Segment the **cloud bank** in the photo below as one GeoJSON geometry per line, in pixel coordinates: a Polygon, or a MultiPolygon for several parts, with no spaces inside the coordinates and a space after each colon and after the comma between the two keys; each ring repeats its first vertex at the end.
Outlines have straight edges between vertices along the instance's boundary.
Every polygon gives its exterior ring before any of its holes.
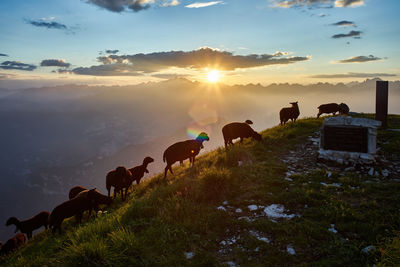
{"type": "Polygon", "coordinates": [[[309,76],[307,77],[312,78],[356,78],[366,78],[385,77],[393,77],[397,76],[396,74],[384,73],[363,73],[347,72],[349,73],[337,74],[321,74],[309,76]]]}
{"type": "Polygon", "coordinates": [[[275,7],[288,8],[309,7],[322,8],[343,7],[350,7],[359,6],[364,4],[364,0],[272,0],[274,8],[275,7]]]}
{"type": "Polygon", "coordinates": [[[362,31],[350,31],[349,33],[345,34],[337,34],[332,36],[333,39],[345,38],[352,37],[358,39],[356,38],[361,38],[362,31]]]}
{"type": "Polygon", "coordinates": [[[338,63],[361,63],[365,62],[381,60],[381,58],[373,56],[374,55],[371,55],[367,56],[357,56],[351,57],[347,59],[339,60],[338,63]]]}
{"type": "Polygon", "coordinates": [[[8,55],[6,54],[0,53],[0,56],[8,57],[8,55]]]}
{"type": "Polygon", "coordinates": [[[310,56],[301,57],[299,56],[287,56],[287,52],[279,52],[272,54],[265,54],[235,55],[230,52],[216,50],[207,47],[191,51],[179,51],[161,52],[145,54],[123,55],[112,55],[102,56],[97,58],[102,65],[87,67],[81,67],[73,69],[72,72],[76,74],[87,75],[114,76],[134,76],[157,72],[173,67],[186,69],[197,70],[207,68],[216,68],[220,70],[231,71],[238,69],[259,67],[264,66],[281,64],[282,65],[310,60],[310,56]]]}
{"type": "Polygon", "coordinates": [[[26,20],[27,23],[37,27],[42,27],[50,29],[68,30],[68,28],[66,25],[53,21],[49,22],[41,20],[26,20]]]}
{"type": "Polygon", "coordinates": [[[42,60],[42,63],[41,61],[40,66],[44,67],[49,66],[63,67],[66,68],[70,67],[71,64],[66,62],[62,59],[44,59],[46,60],[42,60]]]}
{"type": "Polygon", "coordinates": [[[356,27],[355,23],[351,21],[350,21],[342,20],[344,21],[340,21],[332,24],[330,24],[334,26],[345,27],[356,27]]]}
{"type": "Polygon", "coordinates": [[[10,70],[16,70],[31,71],[35,70],[37,68],[35,65],[27,64],[21,62],[15,61],[5,61],[1,63],[0,68],[10,70]]]}
{"type": "Polygon", "coordinates": [[[143,10],[148,9],[153,2],[154,4],[154,0],[88,0],[87,2],[107,10],[113,12],[119,13],[125,11],[132,11],[137,12],[143,10]]]}

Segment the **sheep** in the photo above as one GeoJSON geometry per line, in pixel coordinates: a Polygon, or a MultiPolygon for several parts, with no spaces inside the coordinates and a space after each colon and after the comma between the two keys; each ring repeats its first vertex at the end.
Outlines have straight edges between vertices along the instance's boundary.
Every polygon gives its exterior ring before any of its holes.
{"type": "Polygon", "coordinates": [[[189,159],[191,165],[194,166],[195,158],[199,153],[202,148],[204,148],[203,143],[205,141],[209,141],[209,137],[206,133],[202,132],[198,136],[195,140],[188,140],[180,142],[175,143],[167,148],[164,152],[163,157],[163,161],[167,163],[165,170],[164,179],[166,178],[168,169],[173,175],[172,169],[171,165],[178,161],[182,164],[184,160],[189,159]]]}
{"type": "Polygon", "coordinates": [[[336,103],[330,103],[328,104],[324,104],[319,106],[318,109],[319,110],[317,116],[317,118],[319,118],[321,114],[326,113],[332,113],[332,115],[336,115],[336,112],[341,112],[341,106],[336,103]]]}
{"type": "MultiPolygon", "coordinates": [[[[124,167],[120,166],[116,168],[116,169],[109,172],[108,173],[106,177],[106,187],[108,191],[108,195],[110,198],[110,194],[111,186],[115,187],[114,188],[114,199],[119,191],[120,191],[122,200],[125,200],[124,196],[123,191],[124,188],[129,187],[132,182],[132,175],[130,171],[124,167]]],[[[127,189],[125,192],[125,196],[126,198],[126,193],[127,189]]]]}
{"type": "Polygon", "coordinates": [[[128,170],[131,172],[132,176],[132,181],[136,181],[136,184],[140,184],[139,183],[141,179],[144,175],[144,173],[149,173],[149,171],[147,169],[148,164],[155,161],[154,160],[154,159],[150,157],[145,157],[147,158],[144,158],[142,165],[131,168],[128,170]]]}
{"type": "Polygon", "coordinates": [[[261,135],[252,129],[252,128],[248,125],[253,123],[249,120],[245,120],[247,121],[243,123],[239,122],[233,122],[223,126],[222,131],[224,139],[225,147],[226,149],[229,145],[233,145],[232,139],[240,138],[240,142],[242,143],[244,138],[252,137],[254,139],[258,141],[261,141],[262,139],[261,135]]]}
{"type": "Polygon", "coordinates": [[[26,238],[25,234],[21,233],[18,233],[13,237],[8,240],[3,246],[1,241],[0,244],[0,254],[6,254],[13,251],[17,249],[21,246],[26,242],[26,238]]]}
{"type": "Polygon", "coordinates": [[[32,238],[32,231],[44,226],[46,230],[48,227],[48,218],[50,214],[48,211],[42,211],[36,215],[31,218],[21,221],[20,221],[15,217],[10,217],[7,221],[5,226],[9,226],[13,224],[16,226],[15,233],[19,230],[22,233],[26,234],[28,238],[28,239],[32,238]]]}
{"type": "Polygon", "coordinates": [[[61,234],[61,225],[64,219],[74,216],[78,217],[77,218],[77,222],[79,223],[81,222],[82,214],[90,202],[95,200],[92,193],[96,189],[91,189],[85,197],[76,197],[62,203],[54,208],[49,217],[49,226],[52,230],[53,234],[57,231],[57,228],[61,234]]]}
{"type": "Polygon", "coordinates": [[[298,106],[298,102],[292,102],[289,104],[293,105],[290,107],[286,107],[281,109],[279,114],[280,116],[280,123],[281,125],[286,124],[286,123],[289,119],[293,121],[294,123],[300,114],[299,108],[298,106]]]}
{"type": "Polygon", "coordinates": [[[342,103],[338,106],[340,106],[340,114],[344,114],[348,115],[350,110],[348,106],[344,103],[342,103]]]}
{"type": "Polygon", "coordinates": [[[81,192],[85,190],[89,190],[87,188],[80,186],[76,186],[72,188],[71,188],[69,192],[69,199],[71,199],[75,197],[81,192]]]}
{"type": "Polygon", "coordinates": [[[83,198],[90,199],[90,201],[85,202],[82,206],[82,214],[76,216],[77,218],[82,217],[84,211],[88,210],[89,212],[89,216],[90,218],[93,209],[94,209],[96,213],[96,215],[99,209],[99,205],[110,205],[112,202],[112,198],[102,194],[95,188],[96,189],[89,190],[87,189],[80,192],[74,197],[77,198],[83,198]],[[90,196],[88,195],[91,194],[90,196]]]}

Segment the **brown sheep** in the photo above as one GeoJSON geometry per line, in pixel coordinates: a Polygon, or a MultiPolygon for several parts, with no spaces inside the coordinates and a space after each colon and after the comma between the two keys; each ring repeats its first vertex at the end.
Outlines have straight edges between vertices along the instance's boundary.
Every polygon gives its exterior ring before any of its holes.
{"type": "Polygon", "coordinates": [[[222,128],[222,131],[224,139],[225,146],[227,149],[228,145],[233,145],[232,139],[240,138],[240,142],[242,143],[244,138],[252,137],[254,139],[261,142],[262,138],[260,134],[259,134],[248,125],[253,123],[249,120],[245,120],[247,121],[245,123],[237,122],[230,123],[226,125],[222,128]]]}
{"type": "Polygon", "coordinates": [[[1,242],[0,243],[0,254],[6,254],[13,251],[17,249],[21,246],[26,242],[26,238],[25,234],[21,233],[18,233],[13,237],[8,240],[3,246],[1,242]]]}
{"type": "Polygon", "coordinates": [[[132,182],[132,175],[130,171],[124,167],[120,166],[116,168],[116,169],[109,172],[108,173],[106,177],[106,187],[108,191],[108,196],[110,196],[110,192],[112,185],[114,188],[114,199],[119,191],[121,195],[121,199],[124,201],[126,197],[127,188],[125,191],[125,197],[124,194],[123,189],[129,187],[132,182]]]}
{"type": "Polygon", "coordinates": [[[319,112],[318,110],[317,118],[319,118],[321,114],[326,113],[332,113],[332,115],[336,115],[336,112],[340,112],[341,110],[341,106],[336,103],[330,103],[328,104],[323,104],[318,107],[319,112]]]}
{"type": "Polygon", "coordinates": [[[286,107],[281,109],[279,114],[280,116],[280,123],[281,125],[286,124],[286,123],[289,119],[293,121],[294,123],[300,114],[299,108],[298,106],[298,102],[292,102],[289,104],[293,105],[290,107],[286,107]]]}
{"type": "Polygon", "coordinates": [[[48,211],[42,211],[36,215],[31,218],[21,221],[20,221],[15,217],[10,217],[7,221],[5,226],[9,226],[13,224],[16,226],[15,232],[19,231],[27,235],[28,239],[32,238],[32,234],[33,230],[35,230],[43,226],[47,229],[48,223],[48,218],[50,214],[48,211]]]}
{"type": "Polygon", "coordinates": [[[132,174],[132,181],[136,181],[136,184],[140,184],[139,183],[141,179],[144,175],[144,173],[149,173],[149,171],[147,169],[148,164],[155,161],[154,160],[154,159],[150,157],[146,157],[143,161],[142,165],[137,166],[133,168],[130,168],[129,170],[132,174]]]}
{"type": "Polygon", "coordinates": [[[71,188],[69,192],[69,199],[72,199],[73,198],[81,192],[85,190],[89,190],[87,188],[80,186],[76,186],[72,188],[71,188]]]}
{"type": "Polygon", "coordinates": [[[89,218],[91,215],[93,209],[94,211],[95,209],[96,215],[99,209],[99,205],[110,205],[112,202],[112,198],[102,194],[96,189],[91,189],[93,190],[84,190],[78,193],[75,197],[76,198],[86,198],[86,199],[90,198],[90,201],[86,202],[82,206],[82,214],[77,216],[77,218],[82,217],[83,212],[87,210],[89,211],[89,218]],[[88,195],[91,194],[90,196],[88,195]]]}
{"type": "Polygon", "coordinates": [[[74,198],[64,202],[54,208],[49,217],[49,226],[54,234],[58,228],[61,234],[61,225],[64,219],[74,216],[78,216],[76,217],[79,224],[81,222],[82,214],[90,202],[94,200],[93,196],[90,192],[96,190],[92,188],[86,196],[87,197],[74,198]]]}
{"type": "Polygon", "coordinates": [[[206,133],[202,132],[195,140],[188,140],[176,143],[168,147],[165,151],[163,155],[163,161],[167,163],[165,169],[164,180],[166,177],[168,169],[173,175],[172,169],[171,165],[178,161],[182,164],[184,160],[189,159],[190,163],[194,166],[195,158],[203,147],[203,141],[209,141],[209,137],[206,133]]]}

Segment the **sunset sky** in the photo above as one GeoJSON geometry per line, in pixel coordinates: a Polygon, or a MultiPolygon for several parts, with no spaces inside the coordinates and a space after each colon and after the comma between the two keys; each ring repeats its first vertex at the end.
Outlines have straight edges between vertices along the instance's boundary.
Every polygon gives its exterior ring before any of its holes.
{"type": "Polygon", "coordinates": [[[229,84],[264,83],[288,83],[345,82],[377,77],[388,80],[398,80],[400,73],[400,0],[232,0],[210,1],[174,0],[24,0],[1,0],[0,5],[0,87],[4,88],[9,82],[34,81],[36,85],[71,83],[106,84],[134,84],[147,81],[159,81],[173,77],[185,77],[191,80],[206,81],[211,71],[218,70],[219,81],[229,84]]]}

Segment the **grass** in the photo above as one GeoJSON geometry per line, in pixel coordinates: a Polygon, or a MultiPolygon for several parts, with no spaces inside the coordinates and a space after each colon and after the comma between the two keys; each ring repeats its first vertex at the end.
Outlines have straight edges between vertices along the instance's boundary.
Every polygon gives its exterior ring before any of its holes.
{"type": "MultiPolygon", "coordinates": [[[[125,203],[118,200],[102,214],[79,226],[71,219],[63,223],[64,234],[53,236],[50,231],[43,231],[18,251],[13,254],[0,258],[0,266],[75,266],[79,265],[98,266],[223,266],[231,262],[246,266],[294,265],[301,266],[363,266],[377,264],[381,266],[400,266],[400,183],[387,181],[364,182],[369,177],[362,177],[353,172],[335,173],[328,179],[326,169],[317,169],[305,174],[296,174],[291,182],[284,179],[287,168],[280,159],[297,144],[305,141],[308,136],[320,128],[323,119],[304,119],[292,124],[263,131],[263,142],[245,141],[243,145],[236,145],[227,151],[221,148],[201,156],[193,168],[176,167],[173,175],[164,183],[161,174],[136,186],[125,203]],[[255,216],[248,208],[249,204],[267,206],[271,204],[283,204],[287,213],[299,215],[289,220],[285,219],[273,221],[264,216],[255,216]],[[366,246],[374,246],[375,250],[368,253],[361,252],[366,246]],[[325,186],[320,183],[340,183],[341,187],[325,186]],[[295,256],[288,253],[288,247],[295,249],[295,256]],[[336,233],[329,231],[333,223],[336,233]]],[[[379,131],[379,139],[386,154],[398,158],[400,154],[399,148],[400,132],[379,131]]],[[[400,116],[391,116],[389,123],[399,126],[400,116]]]]}

